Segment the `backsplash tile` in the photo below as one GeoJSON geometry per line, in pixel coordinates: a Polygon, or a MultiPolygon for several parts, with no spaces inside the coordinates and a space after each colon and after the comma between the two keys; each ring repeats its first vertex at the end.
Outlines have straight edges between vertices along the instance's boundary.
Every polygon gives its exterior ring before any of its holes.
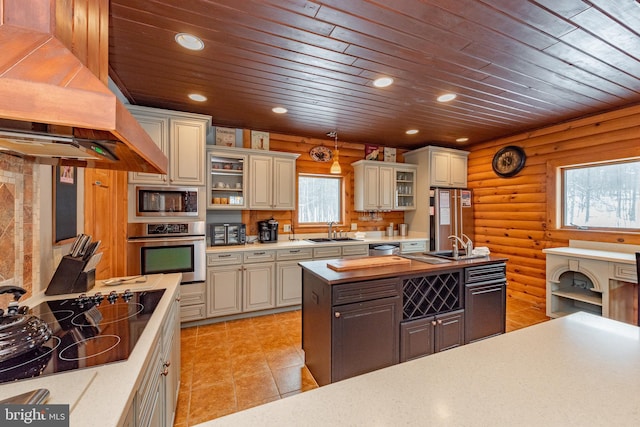
{"type": "MultiPolygon", "coordinates": [[[[0,285],[13,285],[25,288],[27,292],[24,298],[32,294],[34,282],[39,279],[39,242],[37,238],[39,231],[39,201],[38,170],[32,162],[0,153],[0,285]]],[[[4,307],[12,297],[4,294],[0,299],[0,307],[4,307]]]]}

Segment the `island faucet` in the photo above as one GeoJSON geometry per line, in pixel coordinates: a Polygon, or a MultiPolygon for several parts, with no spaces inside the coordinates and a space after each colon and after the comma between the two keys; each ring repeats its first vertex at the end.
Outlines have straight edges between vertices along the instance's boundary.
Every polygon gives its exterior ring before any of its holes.
{"type": "Polygon", "coordinates": [[[328,221],[328,238],[331,239],[332,239],[332,228],[335,223],[334,221],[330,221],[329,223],[328,221]]]}
{"type": "Polygon", "coordinates": [[[457,242],[458,243],[460,243],[462,247],[466,247],[466,243],[459,237],[454,235],[450,235],[449,237],[448,235],[448,239],[452,240],[452,254],[455,259],[459,256],[459,250],[457,242]]]}
{"type": "Polygon", "coordinates": [[[462,233],[462,238],[466,240],[465,248],[466,252],[466,255],[471,255],[473,251],[473,243],[472,241],[466,234],[462,233]]]}

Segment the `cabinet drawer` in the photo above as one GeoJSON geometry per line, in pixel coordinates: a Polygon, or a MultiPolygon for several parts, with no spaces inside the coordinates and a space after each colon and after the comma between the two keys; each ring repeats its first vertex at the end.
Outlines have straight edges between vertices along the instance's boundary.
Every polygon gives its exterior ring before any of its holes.
{"type": "Polygon", "coordinates": [[[236,252],[234,253],[211,253],[207,254],[207,265],[210,266],[221,265],[238,264],[242,263],[242,252],[236,252]]]}
{"type": "Polygon", "coordinates": [[[199,305],[181,306],[180,311],[180,322],[186,322],[204,319],[206,318],[206,309],[205,304],[197,304],[199,305]]]}
{"type": "Polygon", "coordinates": [[[297,249],[288,249],[278,250],[276,254],[276,260],[288,260],[311,259],[313,256],[313,252],[312,248],[299,248],[297,249]]]}
{"type": "Polygon", "coordinates": [[[415,241],[413,242],[404,242],[400,243],[400,251],[401,253],[424,252],[427,250],[427,245],[426,241],[415,241]]]}
{"type": "Polygon", "coordinates": [[[495,264],[483,265],[475,267],[470,267],[465,269],[465,284],[473,283],[477,283],[481,282],[486,283],[496,281],[503,281],[506,277],[506,263],[497,263],[495,264]]]}
{"type": "Polygon", "coordinates": [[[369,251],[369,246],[367,245],[349,245],[347,246],[343,246],[342,249],[342,255],[345,256],[351,256],[360,255],[367,256],[369,251]]]}
{"type": "Polygon", "coordinates": [[[397,279],[383,279],[379,280],[360,282],[341,285],[334,285],[332,289],[332,302],[334,306],[343,304],[352,303],[383,298],[400,296],[402,295],[401,282],[397,279]]]}
{"type": "Polygon", "coordinates": [[[613,263],[613,275],[615,279],[636,283],[638,283],[637,270],[635,264],[631,264],[613,263]]]}
{"type": "Polygon", "coordinates": [[[275,261],[276,255],[275,251],[271,250],[255,250],[257,251],[243,252],[243,259],[244,263],[251,263],[268,262],[275,261]]]}
{"type": "Polygon", "coordinates": [[[205,304],[205,283],[203,282],[201,283],[197,283],[181,285],[181,294],[180,305],[181,307],[198,304],[205,304]]]}
{"type": "Polygon", "coordinates": [[[338,258],[342,256],[342,251],[340,246],[330,247],[323,247],[313,248],[313,258],[338,258]]]}

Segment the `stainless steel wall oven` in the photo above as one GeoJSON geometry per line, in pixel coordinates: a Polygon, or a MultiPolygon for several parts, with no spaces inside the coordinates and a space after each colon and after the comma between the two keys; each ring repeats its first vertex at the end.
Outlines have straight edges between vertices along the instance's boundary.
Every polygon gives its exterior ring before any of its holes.
{"type": "Polygon", "coordinates": [[[205,221],[193,221],[195,222],[149,223],[129,223],[127,231],[127,275],[169,273],[182,272],[182,284],[206,281],[206,246],[205,221]]]}

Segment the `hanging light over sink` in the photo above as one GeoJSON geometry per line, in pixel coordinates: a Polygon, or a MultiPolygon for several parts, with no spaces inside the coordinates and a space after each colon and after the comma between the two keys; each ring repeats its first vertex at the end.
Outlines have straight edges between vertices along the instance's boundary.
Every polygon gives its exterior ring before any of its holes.
{"type": "Polygon", "coordinates": [[[334,160],[331,166],[330,171],[331,174],[340,174],[341,172],[341,167],[339,163],[339,152],[337,142],[338,138],[337,131],[332,131],[327,133],[327,136],[334,138],[335,143],[334,156],[334,160]]]}

